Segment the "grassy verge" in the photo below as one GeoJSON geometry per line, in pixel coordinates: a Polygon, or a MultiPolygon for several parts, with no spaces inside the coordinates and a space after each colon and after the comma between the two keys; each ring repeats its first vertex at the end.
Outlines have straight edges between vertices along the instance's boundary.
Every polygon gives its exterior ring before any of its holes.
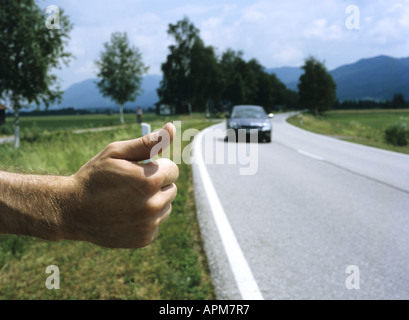
{"type": "Polygon", "coordinates": [[[288,119],[288,122],[303,129],[318,133],[335,137],[344,140],[383,149],[393,151],[409,154],[409,146],[403,146],[399,147],[388,144],[385,140],[385,129],[392,125],[402,122],[409,123],[409,109],[401,110],[363,110],[333,111],[329,112],[324,115],[316,117],[308,114],[304,114],[301,126],[298,116],[294,116],[288,119]]]}
{"type": "MultiPolygon", "coordinates": [[[[95,114],[93,115],[79,115],[57,116],[24,116],[20,117],[20,129],[22,133],[38,133],[51,132],[65,130],[73,130],[89,128],[94,128],[116,126],[120,126],[119,114],[103,115],[105,114],[95,114]]],[[[14,135],[14,118],[7,116],[5,125],[0,126],[0,136],[14,135]]],[[[158,116],[154,114],[146,114],[143,118],[144,123],[173,121],[174,117],[170,116],[158,116]]],[[[136,123],[136,116],[132,114],[124,114],[125,125],[131,125],[136,123]]],[[[199,114],[195,114],[189,117],[189,118],[198,120],[204,118],[204,116],[199,114]]],[[[181,119],[188,119],[188,116],[181,119]]]]}
{"type": "MultiPolygon", "coordinates": [[[[190,165],[179,164],[180,176],[177,182],[178,188],[178,195],[174,202],[172,215],[161,227],[157,236],[151,246],[136,250],[114,250],[102,248],[88,243],[67,241],[55,243],[25,237],[0,235],[0,299],[138,299],[142,300],[209,299],[215,298],[197,222],[190,165]],[[57,265],[60,270],[60,290],[48,290],[44,283],[49,275],[45,273],[47,265],[57,265]]],[[[81,166],[110,142],[120,140],[126,140],[141,136],[140,125],[131,124],[109,131],[74,134],[71,130],[76,124],[67,125],[65,130],[43,131],[31,141],[22,141],[20,149],[16,150],[9,144],[0,145],[0,170],[29,173],[54,174],[68,175],[77,171],[81,166]]],[[[201,117],[186,117],[177,119],[182,121],[182,131],[188,128],[203,129],[212,124],[201,117]]],[[[171,117],[150,121],[153,130],[160,128],[167,121],[172,121],[171,117]]],[[[182,148],[190,142],[182,142],[182,148]]]]}

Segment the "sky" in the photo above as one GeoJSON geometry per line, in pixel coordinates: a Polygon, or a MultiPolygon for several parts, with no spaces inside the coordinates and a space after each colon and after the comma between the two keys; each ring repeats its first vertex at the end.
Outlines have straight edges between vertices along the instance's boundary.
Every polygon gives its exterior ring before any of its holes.
{"type": "Polygon", "coordinates": [[[210,0],[204,1],[188,0],[35,0],[42,10],[51,5],[55,5],[62,9],[74,25],[67,48],[75,57],[68,66],[54,72],[59,77],[61,86],[64,90],[73,84],[91,78],[96,78],[97,70],[94,63],[113,32],[126,32],[132,44],[140,50],[145,64],[149,66],[148,74],[161,74],[161,64],[166,60],[172,40],[167,33],[168,26],[186,17],[200,30],[200,35],[205,44],[214,47],[219,55],[228,49],[243,51],[245,60],[256,58],[266,69],[287,66],[302,66],[306,57],[313,56],[324,62],[328,70],[332,70],[342,65],[353,63],[363,58],[385,55],[400,58],[409,56],[409,0],[279,0],[258,0],[254,1],[210,0]]]}

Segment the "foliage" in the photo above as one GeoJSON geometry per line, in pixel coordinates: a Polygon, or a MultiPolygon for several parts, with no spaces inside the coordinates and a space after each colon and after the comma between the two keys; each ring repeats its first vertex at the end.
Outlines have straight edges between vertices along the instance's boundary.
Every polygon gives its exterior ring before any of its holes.
{"type": "Polygon", "coordinates": [[[96,83],[104,97],[109,97],[120,106],[120,121],[124,124],[122,105],[130,101],[135,101],[138,96],[141,92],[141,83],[143,75],[148,71],[148,67],[144,65],[141,54],[138,48],[131,46],[126,33],[115,32],[111,36],[111,41],[104,44],[104,50],[101,54],[99,59],[95,63],[99,70],[98,77],[101,79],[96,83]]]}
{"type": "Polygon", "coordinates": [[[408,106],[408,105],[404,98],[403,94],[399,93],[397,93],[393,96],[390,107],[395,109],[399,108],[403,108],[408,106]]]}
{"type": "Polygon", "coordinates": [[[300,103],[302,107],[307,109],[317,115],[327,110],[332,109],[336,101],[336,86],[335,82],[323,63],[317,60],[313,57],[306,59],[303,67],[304,73],[300,78],[298,86],[300,103]]]}
{"type": "Polygon", "coordinates": [[[174,106],[174,112],[178,114],[194,111],[199,111],[196,106],[206,104],[208,98],[212,95],[208,88],[213,85],[212,80],[217,79],[216,58],[212,47],[206,47],[199,36],[199,31],[186,16],[183,20],[179,21],[175,24],[170,24],[168,30],[168,34],[174,38],[175,44],[169,47],[170,53],[167,57],[167,61],[162,65],[163,77],[158,93],[161,98],[161,103],[165,103],[174,106]]]}
{"type": "Polygon", "coordinates": [[[402,93],[396,93],[391,100],[376,100],[372,99],[356,100],[345,100],[341,102],[337,100],[334,106],[334,109],[400,109],[409,107],[409,103],[405,101],[402,93]]]}
{"type": "Polygon", "coordinates": [[[62,92],[58,89],[57,77],[49,72],[53,69],[61,67],[61,63],[68,64],[71,54],[63,50],[68,38],[68,34],[72,27],[67,17],[60,11],[59,24],[61,28],[49,30],[45,25],[46,17],[44,12],[35,4],[34,0],[23,0],[19,1],[7,0],[1,0],[0,6],[0,95],[11,103],[15,113],[16,140],[15,147],[18,147],[19,135],[18,111],[26,104],[37,104],[44,103],[47,108],[51,103],[61,99],[62,92]]]}
{"type": "Polygon", "coordinates": [[[270,111],[279,106],[286,107],[295,107],[297,93],[288,90],[285,86],[275,75],[267,73],[264,68],[255,58],[245,62],[242,51],[236,52],[230,49],[223,53],[221,57],[217,57],[214,48],[210,46],[206,46],[200,37],[198,29],[186,17],[175,24],[169,24],[168,34],[174,38],[175,43],[169,47],[170,53],[162,67],[164,77],[158,90],[158,94],[161,100],[157,107],[161,104],[166,104],[172,106],[177,114],[186,113],[191,111],[216,113],[222,112],[236,104],[260,104],[270,111]]]}
{"type": "Polygon", "coordinates": [[[408,145],[409,135],[409,126],[405,123],[402,122],[388,127],[385,131],[385,141],[390,144],[396,146],[404,146],[408,145]]]}

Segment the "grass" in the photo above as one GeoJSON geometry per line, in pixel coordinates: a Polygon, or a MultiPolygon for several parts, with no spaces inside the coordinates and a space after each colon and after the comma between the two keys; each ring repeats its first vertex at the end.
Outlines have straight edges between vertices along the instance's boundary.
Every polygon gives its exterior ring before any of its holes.
{"type": "MultiPolygon", "coordinates": [[[[91,115],[78,115],[56,116],[24,116],[20,117],[20,129],[23,133],[36,131],[45,132],[50,132],[64,130],[74,130],[88,128],[96,128],[103,127],[120,126],[119,115],[117,114],[106,115],[102,114],[95,114],[91,115]]],[[[5,125],[0,127],[0,137],[14,134],[14,117],[7,117],[5,125]]],[[[174,117],[170,116],[158,116],[154,114],[146,114],[143,118],[144,122],[161,122],[173,121],[174,117]]],[[[129,125],[135,124],[136,120],[136,116],[133,114],[124,114],[124,119],[126,124],[129,125]]],[[[189,117],[197,120],[205,117],[200,114],[195,114],[189,117]]]]}
{"type": "MultiPolygon", "coordinates": [[[[106,249],[89,243],[68,241],[48,242],[37,239],[19,236],[0,235],[0,299],[84,299],[191,300],[215,299],[215,295],[202,246],[199,227],[197,223],[190,165],[179,164],[180,176],[177,182],[178,195],[173,204],[172,216],[160,228],[157,237],[148,248],[133,250],[106,249]],[[60,270],[60,290],[48,290],[44,284],[48,276],[45,272],[48,265],[57,265],[60,270]]],[[[20,148],[16,150],[9,144],[0,145],[0,170],[28,173],[69,175],[75,172],[94,155],[112,141],[133,139],[141,135],[140,126],[134,123],[133,118],[126,118],[128,124],[109,131],[76,134],[71,131],[89,122],[99,126],[107,126],[107,122],[101,120],[100,116],[85,116],[86,120],[79,118],[52,117],[31,119],[37,123],[36,133],[31,141],[22,139],[20,148]],[[56,121],[59,125],[47,123],[56,121]],[[81,119],[80,124],[74,122],[81,119]]],[[[152,131],[161,127],[166,121],[181,120],[183,132],[188,128],[203,129],[212,124],[200,116],[176,118],[166,117],[156,119],[153,115],[151,119],[152,131]]],[[[26,126],[30,126],[29,120],[24,118],[26,126]]],[[[190,142],[182,142],[182,147],[190,142]]]]}
{"type": "Polygon", "coordinates": [[[294,125],[310,131],[338,138],[344,140],[387,150],[409,154],[409,146],[403,146],[399,147],[388,144],[385,140],[385,129],[392,125],[402,122],[409,123],[409,109],[402,109],[398,110],[362,110],[332,111],[328,112],[324,115],[315,117],[309,114],[304,114],[301,126],[298,116],[294,116],[288,119],[288,122],[294,125]]]}

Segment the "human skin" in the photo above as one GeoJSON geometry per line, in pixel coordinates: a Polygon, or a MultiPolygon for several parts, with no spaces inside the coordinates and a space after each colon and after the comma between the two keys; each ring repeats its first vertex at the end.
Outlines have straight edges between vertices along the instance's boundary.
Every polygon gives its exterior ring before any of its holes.
{"type": "Polygon", "coordinates": [[[160,130],[138,139],[111,143],[71,176],[28,175],[5,172],[0,172],[0,233],[31,236],[51,241],[69,240],[90,242],[100,246],[111,248],[141,248],[151,244],[161,223],[169,217],[172,209],[172,202],[178,193],[175,183],[179,174],[178,166],[169,159],[161,158],[148,162],[144,161],[154,157],[163,150],[171,143],[177,129],[169,122],[160,130]]]}

